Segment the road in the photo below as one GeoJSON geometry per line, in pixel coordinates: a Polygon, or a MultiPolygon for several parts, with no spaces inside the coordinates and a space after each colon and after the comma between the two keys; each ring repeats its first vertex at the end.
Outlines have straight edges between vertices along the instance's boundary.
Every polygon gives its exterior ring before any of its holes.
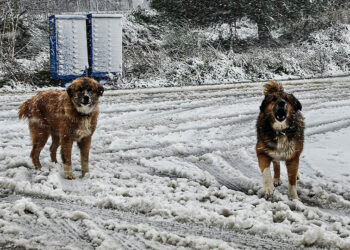
{"type": "MultiPolygon", "coordinates": [[[[287,172],[282,166],[282,186],[276,189],[273,198],[264,197],[262,182],[254,150],[256,139],[255,124],[263,94],[263,83],[252,83],[176,88],[129,90],[107,90],[101,100],[98,127],[94,135],[90,155],[90,173],[86,177],[73,180],[64,180],[61,165],[49,162],[49,143],[41,153],[42,171],[35,171],[29,157],[31,146],[30,137],[26,122],[17,120],[17,106],[35,93],[0,94],[0,248],[63,249],[228,249],[293,249],[303,246],[350,249],[350,185],[350,169],[348,151],[350,139],[350,78],[338,78],[283,82],[286,91],[293,93],[301,102],[306,123],[305,150],[301,159],[301,178],[298,184],[298,192],[302,202],[289,201],[287,197],[287,172]]],[[[76,145],[73,150],[73,169],[76,176],[80,176],[79,155],[76,145]]]]}

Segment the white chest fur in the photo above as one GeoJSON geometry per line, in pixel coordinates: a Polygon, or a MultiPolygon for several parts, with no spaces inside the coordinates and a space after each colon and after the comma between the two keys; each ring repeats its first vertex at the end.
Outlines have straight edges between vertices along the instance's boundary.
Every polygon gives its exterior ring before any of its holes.
{"type": "Polygon", "coordinates": [[[295,152],[295,142],[293,141],[289,141],[287,137],[288,136],[279,136],[281,137],[277,137],[277,142],[276,149],[268,151],[268,155],[274,159],[274,160],[283,161],[288,160],[292,158],[295,152]]]}
{"type": "Polygon", "coordinates": [[[79,141],[83,138],[91,135],[92,133],[91,122],[91,118],[89,117],[82,119],[78,127],[75,131],[75,138],[78,142],[79,141]]]}

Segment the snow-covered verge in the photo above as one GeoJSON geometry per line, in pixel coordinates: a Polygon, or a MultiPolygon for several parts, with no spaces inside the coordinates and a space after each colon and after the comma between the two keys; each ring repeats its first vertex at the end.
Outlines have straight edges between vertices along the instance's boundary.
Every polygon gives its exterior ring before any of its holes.
{"type": "MultiPolygon", "coordinates": [[[[258,40],[257,25],[246,19],[241,19],[237,24],[231,49],[226,48],[229,42],[230,29],[227,24],[219,25],[209,28],[197,28],[190,25],[177,24],[174,20],[169,20],[152,10],[146,10],[123,15],[123,81],[117,81],[112,87],[127,89],[132,88],[159,87],[229,83],[272,79],[288,79],[309,78],[346,75],[350,74],[350,23],[337,21],[332,25],[326,25],[322,28],[304,36],[296,41],[282,41],[279,46],[271,47],[261,46],[258,40]],[[222,44],[227,44],[225,49],[222,44]]],[[[34,89],[36,85],[53,84],[42,78],[48,78],[49,70],[49,51],[48,34],[35,28],[31,23],[30,30],[34,34],[30,44],[40,40],[41,53],[32,55],[32,60],[18,58],[16,67],[21,69],[20,74],[28,75],[19,80],[12,76],[2,79],[5,70],[0,68],[0,81],[6,81],[5,87],[0,88],[0,92],[13,92],[34,89]],[[36,80],[30,79],[35,72],[40,72],[46,75],[36,75],[36,80]]],[[[277,42],[281,40],[286,31],[273,30],[273,35],[277,42]]],[[[48,20],[42,20],[45,25],[48,20]]]]}
{"type": "Polygon", "coordinates": [[[285,89],[293,93],[301,101],[306,122],[305,150],[302,154],[298,190],[301,201],[289,201],[287,197],[287,171],[282,167],[282,186],[277,188],[272,198],[265,198],[262,187],[262,180],[254,150],[256,140],[255,123],[262,98],[262,83],[139,90],[106,91],[101,99],[99,123],[93,139],[90,157],[90,174],[80,179],[79,153],[75,145],[73,151],[73,170],[78,179],[64,180],[61,166],[50,162],[48,142],[41,154],[43,170],[35,171],[29,157],[31,146],[29,133],[26,122],[17,120],[17,106],[33,94],[0,94],[0,211],[0,248],[78,249],[240,249],[244,248],[291,249],[309,246],[336,249],[350,249],[350,169],[348,152],[350,137],[350,77],[311,81],[284,82],[285,89]]]}
{"type": "MultiPolygon", "coordinates": [[[[257,42],[258,34],[257,25],[244,18],[237,24],[232,49],[224,49],[220,44],[229,43],[230,31],[229,26],[225,24],[210,28],[199,29],[186,25],[180,27],[173,23],[173,26],[155,25],[156,21],[142,22],[134,15],[129,15],[124,22],[124,74],[126,82],[125,87],[148,87],[175,86],[225,83],[269,79],[290,79],[345,75],[350,73],[350,65],[348,61],[350,54],[350,24],[339,22],[325,28],[317,30],[297,41],[282,42],[280,46],[270,47],[262,46],[257,42]]],[[[161,18],[156,12],[148,11],[141,13],[145,18],[157,20],[161,18]]],[[[284,32],[275,29],[273,35],[277,42],[284,32]]]]}

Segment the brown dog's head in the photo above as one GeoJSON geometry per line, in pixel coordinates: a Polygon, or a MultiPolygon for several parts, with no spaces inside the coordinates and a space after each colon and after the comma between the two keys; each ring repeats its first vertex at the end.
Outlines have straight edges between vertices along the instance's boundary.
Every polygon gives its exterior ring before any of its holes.
{"type": "Polygon", "coordinates": [[[87,115],[91,113],[95,108],[97,106],[99,97],[103,95],[104,89],[102,85],[95,80],[91,78],[85,77],[81,77],[74,80],[70,86],[66,90],[73,104],[78,112],[87,115]]]}
{"type": "Polygon", "coordinates": [[[283,87],[281,84],[274,81],[270,81],[270,82],[264,85],[264,91],[265,97],[260,107],[260,111],[268,115],[270,122],[272,126],[275,130],[282,130],[288,128],[290,124],[289,120],[291,116],[302,109],[302,106],[298,99],[291,94],[285,93],[283,87]]]}

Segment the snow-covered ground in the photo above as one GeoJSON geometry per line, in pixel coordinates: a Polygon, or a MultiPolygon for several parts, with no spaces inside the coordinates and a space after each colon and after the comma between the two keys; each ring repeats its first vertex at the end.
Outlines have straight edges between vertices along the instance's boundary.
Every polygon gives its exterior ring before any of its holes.
{"type": "MultiPolygon", "coordinates": [[[[91,152],[90,172],[87,177],[70,180],[64,180],[61,165],[49,162],[49,143],[41,153],[42,171],[34,170],[30,158],[31,143],[26,122],[17,120],[18,105],[35,93],[0,95],[0,248],[79,249],[235,249],[239,248],[292,249],[305,246],[350,249],[350,155],[350,77],[319,80],[284,82],[285,89],[300,99],[307,126],[306,131],[305,151],[302,155],[298,190],[301,201],[288,201],[286,169],[282,168],[283,185],[276,189],[273,198],[265,198],[262,188],[262,182],[254,150],[256,140],[255,123],[263,96],[262,83],[250,83],[229,85],[118,91],[106,91],[101,100],[98,128],[93,137],[91,152]]],[[[80,176],[78,149],[74,147],[73,160],[75,176],[80,176]]]]}

